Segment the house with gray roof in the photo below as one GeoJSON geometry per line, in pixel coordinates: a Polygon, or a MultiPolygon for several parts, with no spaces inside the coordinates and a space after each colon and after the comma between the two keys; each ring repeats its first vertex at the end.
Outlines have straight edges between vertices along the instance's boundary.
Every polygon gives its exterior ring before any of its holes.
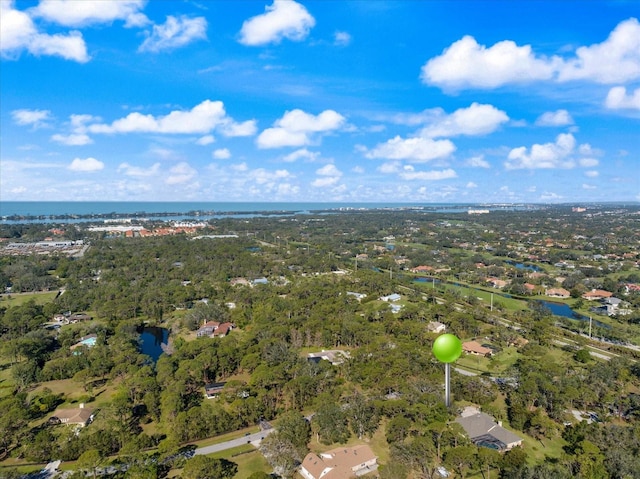
{"type": "Polygon", "coordinates": [[[480,447],[485,447],[501,451],[506,451],[522,444],[523,439],[502,427],[501,422],[497,422],[490,416],[475,409],[470,407],[465,409],[460,417],[456,418],[456,422],[460,424],[468,435],[473,443],[480,447]]]}

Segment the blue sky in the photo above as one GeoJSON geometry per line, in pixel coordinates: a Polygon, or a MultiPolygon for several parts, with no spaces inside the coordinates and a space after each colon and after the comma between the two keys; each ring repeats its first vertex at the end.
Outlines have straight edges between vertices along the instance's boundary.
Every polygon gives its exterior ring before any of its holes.
{"type": "Polygon", "coordinates": [[[64,0],[0,1],[1,52],[0,87],[0,200],[15,200],[443,202],[529,202],[640,201],[640,4],[636,1],[470,1],[226,1],[64,0]]]}

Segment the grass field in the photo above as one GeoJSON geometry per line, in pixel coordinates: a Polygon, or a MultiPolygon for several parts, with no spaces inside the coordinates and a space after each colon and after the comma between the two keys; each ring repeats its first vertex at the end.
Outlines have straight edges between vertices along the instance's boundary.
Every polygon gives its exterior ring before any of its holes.
{"type": "Polygon", "coordinates": [[[59,291],[50,291],[48,292],[20,293],[10,294],[4,294],[0,295],[0,306],[9,307],[19,306],[30,300],[34,300],[38,304],[44,304],[53,301],[57,295],[59,291]]]}

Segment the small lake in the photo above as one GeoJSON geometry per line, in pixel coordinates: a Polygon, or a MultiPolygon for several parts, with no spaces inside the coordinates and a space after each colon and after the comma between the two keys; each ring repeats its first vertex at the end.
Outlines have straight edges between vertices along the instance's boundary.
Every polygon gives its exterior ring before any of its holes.
{"type": "Polygon", "coordinates": [[[506,261],[506,263],[515,267],[518,269],[522,269],[537,272],[541,272],[544,271],[540,268],[534,265],[529,265],[524,263],[520,263],[513,261],[506,261]]]}
{"type": "Polygon", "coordinates": [[[423,277],[417,277],[413,279],[414,282],[425,283],[441,283],[441,280],[437,278],[430,277],[426,277],[422,276],[423,277]]]}
{"type": "Polygon", "coordinates": [[[163,346],[166,346],[168,342],[169,332],[167,329],[158,327],[144,327],[139,337],[141,353],[150,356],[155,363],[164,351],[163,346]]]}
{"type": "MultiPolygon", "coordinates": [[[[535,300],[542,304],[545,307],[550,310],[553,315],[564,317],[571,319],[585,321],[589,321],[590,318],[575,312],[566,304],[540,300],[535,300]]],[[[593,325],[600,327],[609,329],[611,327],[608,325],[594,320],[593,325]]]]}

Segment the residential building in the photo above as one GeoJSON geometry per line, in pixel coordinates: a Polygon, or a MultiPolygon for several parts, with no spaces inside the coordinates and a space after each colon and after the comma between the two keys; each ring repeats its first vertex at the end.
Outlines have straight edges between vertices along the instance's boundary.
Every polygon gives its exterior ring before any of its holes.
{"type": "Polygon", "coordinates": [[[489,283],[492,287],[500,289],[504,288],[508,283],[507,281],[499,279],[500,278],[487,278],[487,283],[489,283]]]}
{"type": "Polygon", "coordinates": [[[587,300],[591,301],[596,300],[600,300],[608,298],[614,295],[612,293],[608,291],[596,289],[592,289],[592,290],[588,292],[583,294],[581,297],[587,300]]]}
{"type": "Polygon", "coordinates": [[[434,270],[434,268],[430,266],[425,265],[421,265],[413,268],[410,271],[414,273],[424,273],[429,272],[434,270]]]}
{"type": "Polygon", "coordinates": [[[322,350],[321,352],[313,353],[308,353],[308,359],[309,361],[318,363],[321,360],[326,360],[330,362],[334,365],[342,364],[345,360],[350,358],[350,354],[349,351],[339,350],[322,350]]]}
{"type": "Polygon", "coordinates": [[[393,294],[385,296],[380,297],[379,299],[386,302],[393,302],[398,301],[401,299],[401,295],[396,293],[393,293],[393,294]]]}
{"type": "Polygon", "coordinates": [[[81,403],[78,408],[66,409],[57,409],[49,419],[49,423],[58,424],[72,425],[78,427],[86,427],[93,419],[95,410],[87,408],[81,403]]]}
{"type": "Polygon", "coordinates": [[[550,288],[545,291],[545,295],[549,297],[564,298],[569,298],[571,293],[567,290],[563,288],[550,288]]]}
{"type": "Polygon", "coordinates": [[[205,323],[197,330],[196,335],[198,337],[221,337],[225,336],[235,327],[233,323],[226,322],[222,323],[215,321],[209,321],[205,323]]]}
{"type": "Polygon", "coordinates": [[[489,348],[483,346],[475,341],[470,341],[462,343],[462,348],[464,352],[471,354],[483,356],[492,356],[493,350],[489,348]]]}
{"type": "Polygon", "coordinates": [[[345,479],[354,478],[377,469],[377,458],[369,446],[365,445],[350,447],[340,447],[320,454],[310,453],[305,457],[299,469],[300,474],[306,479],[345,479]]]}
{"type": "Polygon", "coordinates": [[[217,383],[211,383],[205,385],[205,396],[209,399],[214,399],[219,397],[225,386],[226,382],[219,382],[217,383]]]}
{"type": "Polygon", "coordinates": [[[502,427],[501,422],[497,422],[490,416],[472,407],[467,407],[459,417],[454,420],[461,425],[473,443],[480,447],[485,447],[501,451],[506,451],[521,445],[523,441],[520,437],[502,427]]]}
{"type": "Polygon", "coordinates": [[[97,335],[95,334],[91,334],[81,338],[78,342],[69,347],[71,351],[74,351],[83,346],[90,348],[94,346],[96,346],[95,345],[97,341],[97,335]]]}
{"type": "Polygon", "coordinates": [[[354,297],[359,301],[360,301],[368,296],[364,293],[361,293],[348,291],[346,294],[349,296],[353,296],[354,297]]]}
{"type": "Polygon", "coordinates": [[[427,327],[428,331],[435,333],[443,333],[446,329],[446,325],[440,322],[436,321],[432,321],[427,324],[427,327]]]}

